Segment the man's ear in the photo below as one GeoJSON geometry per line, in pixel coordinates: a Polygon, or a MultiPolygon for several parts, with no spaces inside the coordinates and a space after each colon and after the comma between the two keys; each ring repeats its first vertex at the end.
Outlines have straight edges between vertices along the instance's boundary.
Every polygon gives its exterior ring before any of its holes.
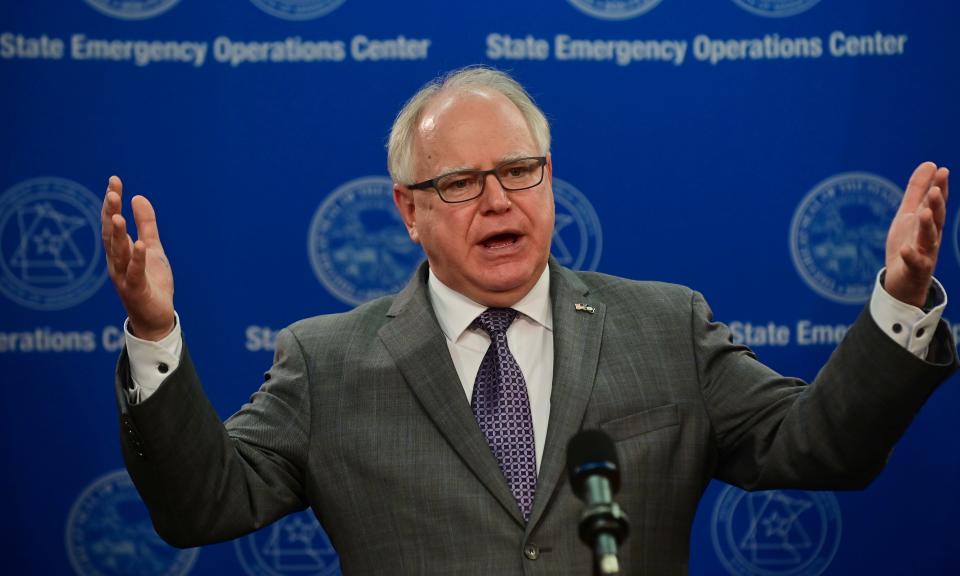
{"type": "Polygon", "coordinates": [[[412,241],[419,244],[419,237],[416,225],[416,209],[414,201],[414,191],[394,182],[393,189],[393,196],[395,204],[403,220],[412,241]]]}

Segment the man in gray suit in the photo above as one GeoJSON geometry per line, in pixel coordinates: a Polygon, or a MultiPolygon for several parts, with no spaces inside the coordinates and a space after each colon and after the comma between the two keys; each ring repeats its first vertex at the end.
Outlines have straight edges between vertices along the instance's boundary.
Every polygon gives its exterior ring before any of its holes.
{"type": "Polygon", "coordinates": [[[685,574],[690,531],[699,498],[712,477],[749,489],[782,487],[853,488],[864,486],[882,469],[891,448],[930,393],[957,365],[954,343],[940,318],[946,295],[932,278],[945,219],[947,171],[928,162],[915,170],[888,236],[886,266],[870,303],[812,385],[779,376],[730,339],[699,294],[683,287],[567,270],[549,258],[554,215],[548,123],[520,85],[501,72],[474,66],[426,85],[400,112],[391,133],[388,156],[396,203],[413,241],[422,245],[428,260],[401,293],[364,304],[351,312],[302,320],[282,332],[266,382],[240,411],[222,425],[203,393],[174,313],[172,275],[161,246],[153,209],[144,197],[132,198],[139,239],[131,241],[121,214],[121,182],[111,177],[103,208],[103,232],[111,277],[129,314],[127,346],[117,368],[123,457],[162,537],[180,547],[232,539],[309,505],[328,531],[346,574],[588,574],[591,554],[578,540],[576,526],[580,507],[563,474],[566,442],[581,428],[601,428],[616,440],[624,477],[620,499],[634,529],[621,554],[626,573],[685,574]]]}

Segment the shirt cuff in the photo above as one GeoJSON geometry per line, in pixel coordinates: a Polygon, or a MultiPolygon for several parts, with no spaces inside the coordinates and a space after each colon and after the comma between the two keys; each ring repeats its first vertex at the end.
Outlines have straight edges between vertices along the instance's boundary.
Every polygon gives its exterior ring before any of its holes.
{"type": "Polygon", "coordinates": [[[893,340],[919,358],[925,358],[930,344],[947,303],[946,291],[934,277],[931,284],[931,293],[928,299],[929,310],[925,310],[900,301],[890,295],[883,287],[882,280],[886,270],[884,269],[878,274],[870,303],[871,316],[880,328],[893,340]]]}
{"type": "Polygon", "coordinates": [[[124,323],[125,343],[127,350],[130,367],[130,376],[133,383],[133,388],[128,390],[128,401],[133,404],[145,401],[179,365],[180,357],[182,350],[182,336],[179,317],[175,312],[175,324],[173,329],[169,334],[159,341],[150,341],[141,339],[133,335],[129,328],[129,317],[124,323]]]}

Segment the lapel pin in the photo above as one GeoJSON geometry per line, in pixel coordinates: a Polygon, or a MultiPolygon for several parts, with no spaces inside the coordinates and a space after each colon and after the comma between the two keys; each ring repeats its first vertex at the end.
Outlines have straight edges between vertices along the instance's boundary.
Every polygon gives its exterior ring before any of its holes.
{"type": "Polygon", "coordinates": [[[579,312],[586,312],[591,314],[595,314],[595,308],[591,305],[580,303],[574,303],[575,310],[579,312]]]}

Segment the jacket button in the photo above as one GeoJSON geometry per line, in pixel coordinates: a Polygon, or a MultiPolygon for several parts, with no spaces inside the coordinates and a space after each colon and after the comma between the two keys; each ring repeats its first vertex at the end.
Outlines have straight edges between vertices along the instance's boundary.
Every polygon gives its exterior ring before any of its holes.
{"type": "Polygon", "coordinates": [[[532,560],[537,560],[540,555],[540,547],[534,544],[527,544],[524,548],[524,554],[527,559],[532,560]]]}

